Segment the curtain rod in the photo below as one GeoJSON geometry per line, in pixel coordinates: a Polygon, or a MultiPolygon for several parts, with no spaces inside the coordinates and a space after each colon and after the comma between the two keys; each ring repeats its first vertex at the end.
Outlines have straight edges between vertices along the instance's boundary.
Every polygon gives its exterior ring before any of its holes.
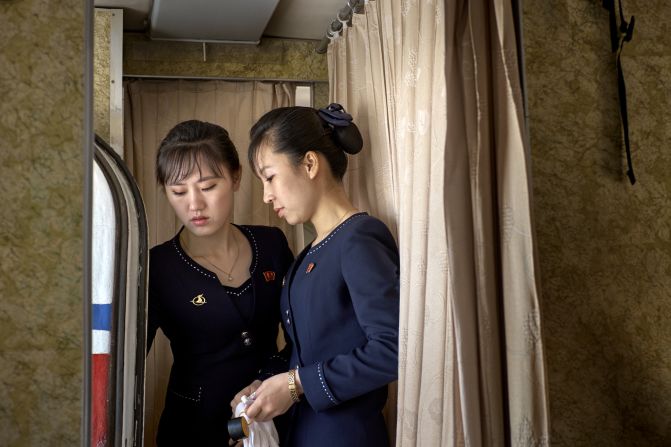
{"type": "Polygon", "coordinates": [[[146,75],[124,74],[123,78],[167,80],[208,80],[229,81],[233,81],[237,82],[246,81],[273,82],[301,83],[305,84],[316,83],[328,83],[328,80],[294,79],[290,79],[245,77],[244,78],[213,76],[189,76],[167,75],[146,75]]]}
{"type": "Polygon", "coordinates": [[[348,0],[347,5],[340,9],[335,19],[331,23],[323,38],[321,40],[315,51],[320,54],[326,53],[328,45],[332,39],[338,37],[343,28],[343,24],[351,25],[352,13],[361,13],[366,2],[366,0],[348,0]]]}

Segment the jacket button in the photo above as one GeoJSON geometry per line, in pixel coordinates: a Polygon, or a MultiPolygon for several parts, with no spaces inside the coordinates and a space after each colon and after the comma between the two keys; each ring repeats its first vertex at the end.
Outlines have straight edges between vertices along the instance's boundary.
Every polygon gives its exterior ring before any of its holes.
{"type": "Polygon", "coordinates": [[[243,340],[243,344],[246,346],[250,346],[252,345],[252,341],[251,338],[246,338],[243,340]]]}
{"type": "Polygon", "coordinates": [[[289,325],[291,324],[290,319],[287,318],[286,322],[288,326],[289,325]]]}
{"type": "Polygon", "coordinates": [[[244,330],[241,334],[241,338],[245,339],[248,338],[249,338],[249,332],[245,331],[244,330]]]}

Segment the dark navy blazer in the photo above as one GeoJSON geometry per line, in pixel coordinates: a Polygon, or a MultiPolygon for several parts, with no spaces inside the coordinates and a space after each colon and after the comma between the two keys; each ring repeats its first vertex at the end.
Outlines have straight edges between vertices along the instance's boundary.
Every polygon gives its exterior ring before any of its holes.
{"type": "Polygon", "coordinates": [[[281,299],[283,324],[292,344],[290,366],[298,367],[304,393],[302,400],[292,408],[288,438],[282,445],[293,447],[316,446],[376,447],[389,445],[382,412],[387,396],[387,384],[397,379],[398,359],[399,274],[399,259],[397,246],[387,227],[380,220],[360,212],[344,221],[321,242],[313,247],[308,246],[298,257],[287,273],[281,299]]]}
{"type": "Polygon", "coordinates": [[[280,312],[279,299],[282,279],[293,257],[283,233],[277,228],[257,226],[238,226],[252,247],[251,278],[239,288],[233,289],[222,286],[216,275],[191,259],[179,245],[179,233],[175,238],[153,248],[150,253],[148,332],[149,348],[159,326],[169,339],[174,359],[157,439],[160,445],[201,446],[228,446],[226,422],[231,416],[230,401],[237,392],[259,377],[260,369],[269,370],[269,374],[287,370],[287,362],[277,358],[277,339],[280,312]],[[248,312],[241,312],[234,299],[253,300],[252,305],[246,308],[248,312]],[[279,362],[281,367],[272,367],[272,362],[279,362]],[[243,294],[239,298],[230,294],[243,294]]]}

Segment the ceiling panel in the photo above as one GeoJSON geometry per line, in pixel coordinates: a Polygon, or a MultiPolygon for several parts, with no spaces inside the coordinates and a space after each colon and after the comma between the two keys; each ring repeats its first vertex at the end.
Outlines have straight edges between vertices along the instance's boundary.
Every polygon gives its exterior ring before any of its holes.
{"type": "Polygon", "coordinates": [[[197,0],[154,0],[150,16],[150,36],[154,39],[161,39],[258,43],[277,5],[278,0],[197,0]]]}
{"type": "MultiPolygon", "coordinates": [[[[288,38],[313,39],[318,40],[323,37],[329,25],[334,19],[340,9],[347,5],[347,0],[280,0],[274,12],[263,32],[265,36],[288,38]]],[[[119,8],[124,10],[124,30],[129,31],[147,31],[153,0],[95,0],[95,7],[119,8]]],[[[196,0],[182,0],[181,3],[188,5],[190,12],[188,22],[181,29],[178,23],[172,32],[177,39],[184,39],[188,33],[187,29],[202,21],[203,26],[211,27],[212,18],[207,10],[198,8],[196,0]]],[[[230,0],[209,0],[228,7],[240,8],[239,14],[245,14],[242,9],[248,10],[247,14],[254,22],[257,5],[256,0],[242,0],[238,1],[230,0]]],[[[247,22],[241,20],[234,26],[245,27],[247,22]]],[[[223,28],[223,21],[219,27],[223,28]]]]}
{"type": "Polygon", "coordinates": [[[265,35],[276,37],[310,39],[320,40],[325,34],[329,25],[335,18],[339,10],[347,5],[347,0],[281,0],[271,20],[266,29],[265,35]]]}

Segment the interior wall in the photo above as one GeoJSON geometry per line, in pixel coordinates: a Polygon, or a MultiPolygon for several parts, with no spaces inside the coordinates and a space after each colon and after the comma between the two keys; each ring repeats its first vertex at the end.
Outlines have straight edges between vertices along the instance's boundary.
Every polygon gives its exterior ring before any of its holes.
{"type": "Polygon", "coordinates": [[[111,9],[95,8],[94,15],[94,44],[93,55],[94,59],[93,94],[94,98],[93,107],[93,124],[95,134],[101,137],[123,158],[123,97],[122,64],[123,26],[123,9],[111,9]]]}
{"type": "Polygon", "coordinates": [[[93,86],[94,94],[94,132],[103,138],[106,142],[110,142],[110,87],[111,75],[110,71],[111,53],[111,31],[112,25],[111,21],[114,11],[97,8],[94,13],[94,82],[93,86]]]}
{"type": "Polygon", "coordinates": [[[0,446],[75,446],[81,444],[83,307],[82,262],[83,245],[82,234],[84,82],[84,4],[79,0],[17,0],[0,2],[0,189],[3,195],[1,211],[0,274],[0,446]]]}
{"type": "Polygon", "coordinates": [[[625,46],[622,59],[625,73],[634,167],[638,182],[632,187],[625,176],[626,166],[621,139],[616,71],[610,42],[608,13],[599,2],[525,0],[523,18],[533,174],[535,217],[542,278],[543,319],[549,379],[553,446],[671,446],[671,252],[671,120],[669,116],[671,109],[671,9],[666,1],[623,1],[624,13],[636,16],[633,40],[625,46]]]}
{"type": "Polygon", "coordinates": [[[315,50],[319,42],[310,40],[271,38],[264,38],[259,45],[208,43],[149,40],[146,36],[136,33],[124,33],[124,55],[123,74],[129,76],[207,77],[247,80],[282,80],[315,83],[314,103],[317,108],[327,105],[328,97],[328,68],[325,54],[318,54],[315,50]]]}

